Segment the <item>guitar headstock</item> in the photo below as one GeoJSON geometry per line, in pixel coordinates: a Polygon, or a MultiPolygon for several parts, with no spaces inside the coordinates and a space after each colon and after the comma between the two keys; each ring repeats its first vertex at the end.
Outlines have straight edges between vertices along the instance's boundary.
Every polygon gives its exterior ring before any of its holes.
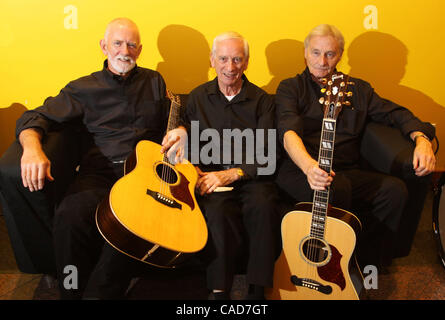
{"type": "Polygon", "coordinates": [[[176,104],[179,108],[181,105],[180,96],[176,94],[174,94],[171,90],[167,89],[166,92],[167,92],[167,96],[171,101],[173,105],[173,103],[176,104]]]}
{"type": "Polygon", "coordinates": [[[319,101],[324,107],[324,118],[330,118],[335,120],[342,109],[343,105],[350,106],[350,102],[345,99],[352,96],[352,92],[348,91],[348,85],[353,85],[354,83],[349,81],[349,76],[340,72],[336,72],[329,78],[325,78],[321,80],[322,84],[321,92],[324,93],[324,97],[321,97],[319,101]]]}

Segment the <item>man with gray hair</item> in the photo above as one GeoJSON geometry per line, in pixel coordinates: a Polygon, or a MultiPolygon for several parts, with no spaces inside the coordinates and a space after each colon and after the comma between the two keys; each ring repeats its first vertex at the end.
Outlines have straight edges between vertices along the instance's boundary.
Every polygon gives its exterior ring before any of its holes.
{"type": "MultiPolygon", "coordinates": [[[[158,72],[137,66],[136,62],[142,50],[138,28],[134,22],[126,18],[118,18],[108,24],[104,38],[100,42],[101,49],[107,57],[102,70],[70,82],[57,96],[46,99],[43,105],[33,110],[26,111],[18,121],[16,130],[17,136],[23,148],[23,154],[21,160],[21,177],[23,186],[31,192],[39,192],[48,181],[54,180],[51,174],[51,164],[42,149],[42,139],[54,124],[76,123],[85,133],[85,139],[78,137],[85,144],[78,174],[61,202],[55,210],[52,231],[54,242],[57,276],[62,299],[96,298],[101,299],[121,298],[130,282],[131,274],[127,268],[129,264],[128,257],[119,252],[106,243],[97,230],[95,220],[95,211],[98,204],[107,195],[114,182],[124,174],[124,162],[140,140],[147,139],[161,144],[166,129],[169,112],[169,102],[166,96],[166,86],[163,78],[158,72]],[[66,267],[77,269],[77,278],[74,284],[66,286],[64,280],[66,267]]],[[[176,139],[165,139],[164,152],[172,146],[179,152],[178,146],[182,143],[176,139]]],[[[37,209],[27,213],[37,215],[37,209]]],[[[31,230],[21,236],[29,237],[31,230]]]]}
{"type": "Polygon", "coordinates": [[[435,130],[431,124],[422,122],[405,108],[380,97],[366,81],[350,77],[352,84],[347,89],[353,93],[350,99],[351,107],[344,106],[336,123],[335,141],[331,172],[324,171],[318,164],[318,157],[323,116],[323,109],[319,102],[323,95],[321,91],[323,78],[328,78],[336,72],[336,67],[342,56],[344,49],[344,40],[342,34],[335,26],[323,24],[316,27],[309,33],[304,42],[305,48],[304,53],[307,66],[303,73],[281,82],[277,90],[275,99],[277,110],[279,139],[288,153],[277,173],[277,184],[295,201],[312,201],[313,190],[323,190],[330,185],[331,204],[359,215],[366,208],[371,207],[370,216],[358,216],[365,221],[364,229],[376,230],[374,234],[370,232],[368,242],[373,246],[374,256],[370,255],[362,257],[363,265],[372,264],[380,266],[389,265],[393,256],[392,245],[407,198],[406,185],[398,178],[391,176],[364,170],[359,167],[360,141],[367,122],[374,121],[398,128],[403,134],[411,139],[416,145],[413,156],[413,171],[418,176],[423,176],[432,172],[435,166],[435,158],[430,140],[435,136],[435,130]]]}
{"type": "MultiPolygon", "coordinates": [[[[208,163],[201,157],[197,167],[199,175],[197,188],[200,195],[197,200],[206,218],[209,231],[209,239],[203,254],[210,260],[207,269],[207,286],[211,291],[209,299],[230,299],[230,291],[236,269],[240,264],[240,260],[247,257],[246,277],[250,288],[246,299],[264,299],[264,287],[272,287],[273,267],[277,254],[278,230],[277,195],[274,183],[269,176],[258,174],[260,165],[257,161],[250,163],[245,159],[255,157],[251,152],[264,154],[264,150],[249,150],[244,142],[243,147],[234,152],[242,155],[242,161],[237,162],[232,148],[224,148],[225,144],[230,146],[237,137],[231,136],[228,141],[223,141],[228,138],[222,131],[229,129],[239,133],[262,128],[264,133],[273,128],[275,108],[271,97],[261,89],[250,82],[244,74],[249,62],[249,48],[246,40],[236,32],[227,32],[215,37],[210,58],[211,64],[217,75],[215,79],[196,88],[189,94],[183,122],[191,126],[191,122],[198,122],[200,133],[210,129],[219,132],[218,137],[214,138],[212,152],[220,152],[220,161],[208,163]],[[227,157],[227,152],[231,152],[231,156],[227,157]]],[[[265,148],[272,148],[275,153],[275,140],[269,145],[265,142],[265,148]]],[[[201,145],[197,149],[202,151],[205,146],[201,145]]],[[[197,142],[191,139],[191,143],[197,142]]]]}

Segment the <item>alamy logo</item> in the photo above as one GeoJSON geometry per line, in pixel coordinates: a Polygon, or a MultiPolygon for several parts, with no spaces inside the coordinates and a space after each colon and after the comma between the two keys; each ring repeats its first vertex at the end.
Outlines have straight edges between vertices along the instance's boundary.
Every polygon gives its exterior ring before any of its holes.
{"type": "Polygon", "coordinates": [[[378,29],[378,10],[376,6],[372,5],[367,5],[364,9],[364,14],[367,14],[363,22],[363,25],[366,30],[374,29],[378,29]]]}
{"type": "Polygon", "coordinates": [[[69,30],[70,29],[78,29],[78,11],[76,6],[72,5],[68,5],[64,7],[64,13],[68,15],[64,18],[64,28],[69,30]]]}
{"type": "Polygon", "coordinates": [[[271,175],[275,172],[276,166],[276,129],[252,129],[248,128],[241,131],[240,129],[222,129],[222,135],[215,128],[207,128],[201,131],[199,128],[199,121],[191,121],[190,145],[191,157],[189,160],[192,164],[202,164],[206,165],[213,164],[228,165],[251,164],[258,164],[257,171],[257,175],[271,175]],[[207,143],[201,146],[201,142],[207,142],[207,143]]]}
{"type": "Polygon", "coordinates": [[[68,275],[63,279],[63,287],[68,290],[73,289],[78,289],[78,271],[76,266],[72,265],[68,265],[64,267],[63,273],[68,275]]]}
{"type": "Polygon", "coordinates": [[[364,268],[363,273],[365,274],[364,281],[364,288],[368,290],[371,289],[378,289],[378,271],[376,266],[374,265],[366,265],[364,268]]]}

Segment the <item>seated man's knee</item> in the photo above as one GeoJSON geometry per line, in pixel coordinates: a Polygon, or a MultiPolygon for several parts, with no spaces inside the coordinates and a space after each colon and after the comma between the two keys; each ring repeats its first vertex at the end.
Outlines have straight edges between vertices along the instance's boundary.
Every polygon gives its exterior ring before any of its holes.
{"type": "Polygon", "coordinates": [[[247,196],[244,200],[246,203],[250,203],[251,206],[254,206],[259,208],[272,206],[274,208],[279,200],[278,190],[275,184],[271,182],[272,183],[260,183],[255,186],[247,196]]]}
{"type": "Polygon", "coordinates": [[[59,230],[77,229],[86,226],[95,226],[95,212],[101,198],[95,191],[88,191],[67,194],[56,208],[54,219],[54,227],[61,229],[59,230]]]}
{"type": "Polygon", "coordinates": [[[400,205],[404,205],[408,199],[409,193],[408,195],[408,190],[405,182],[398,178],[394,177],[389,177],[383,181],[380,192],[384,196],[391,198],[391,201],[398,203],[400,205]]]}
{"type": "Polygon", "coordinates": [[[2,183],[2,185],[14,184],[16,185],[21,182],[21,178],[20,163],[15,164],[0,160],[0,180],[2,183]]]}

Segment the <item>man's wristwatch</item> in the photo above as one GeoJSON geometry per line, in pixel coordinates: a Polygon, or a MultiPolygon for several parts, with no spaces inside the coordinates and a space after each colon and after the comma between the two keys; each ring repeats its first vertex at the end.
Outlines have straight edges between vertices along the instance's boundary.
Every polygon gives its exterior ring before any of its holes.
{"type": "Polygon", "coordinates": [[[429,137],[422,133],[418,133],[420,134],[416,134],[413,140],[414,140],[415,144],[417,139],[417,138],[422,137],[426,139],[427,141],[431,142],[431,139],[430,141],[429,137]]]}

